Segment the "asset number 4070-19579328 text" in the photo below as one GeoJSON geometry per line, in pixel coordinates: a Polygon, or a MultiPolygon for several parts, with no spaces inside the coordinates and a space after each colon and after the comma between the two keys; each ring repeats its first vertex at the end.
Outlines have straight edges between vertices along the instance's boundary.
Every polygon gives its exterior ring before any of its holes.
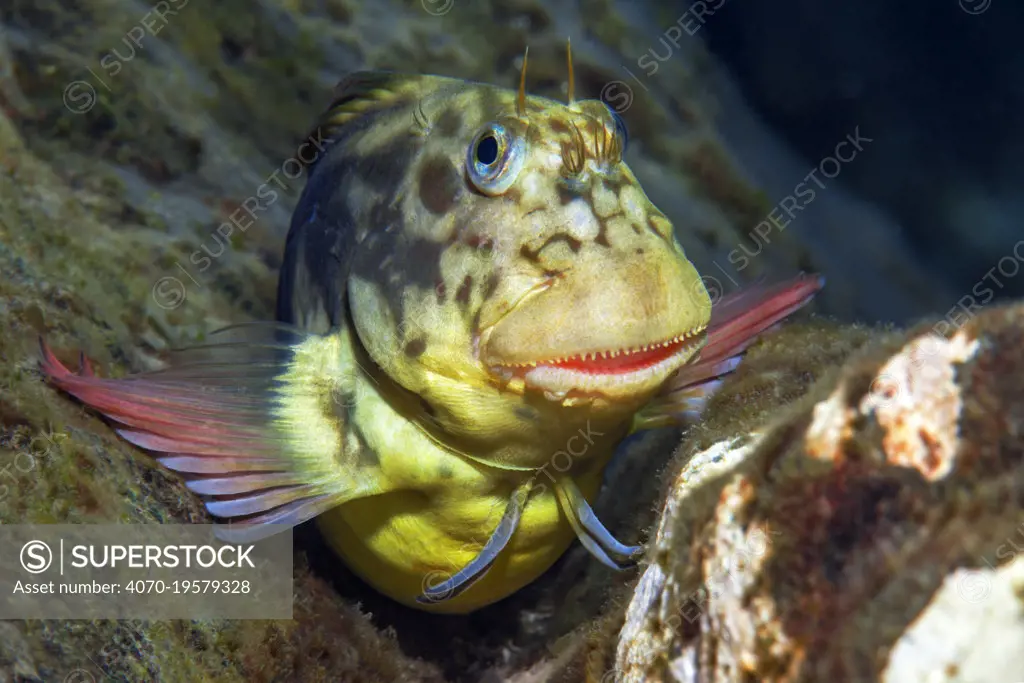
{"type": "Polygon", "coordinates": [[[176,580],[172,581],[154,580],[138,580],[129,582],[124,586],[127,593],[146,593],[199,594],[212,593],[235,594],[247,594],[251,591],[250,581],[246,580],[176,580]]]}

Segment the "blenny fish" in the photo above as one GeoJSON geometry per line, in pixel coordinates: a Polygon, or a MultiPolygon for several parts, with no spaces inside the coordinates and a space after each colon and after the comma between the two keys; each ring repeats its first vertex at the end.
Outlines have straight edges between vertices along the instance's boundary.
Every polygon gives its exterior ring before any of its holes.
{"type": "Polygon", "coordinates": [[[118,434],[182,475],[218,523],[222,540],[247,543],[315,518],[326,541],[354,571],[381,592],[408,606],[438,612],[465,613],[495,602],[535,580],[578,539],[595,558],[614,568],[635,563],[642,548],[616,540],[590,508],[617,444],[633,431],[694,420],[722,376],[733,370],[754,338],[805,304],[824,283],[818,276],[802,275],[774,287],[758,286],[726,296],[713,307],[704,283],[676,239],[673,224],[654,206],[624,160],[628,133],[621,117],[601,100],[575,100],[570,51],[567,104],[525,93],[526,57],[517,91],[440,76],[360,72],[345,78],[313,131],[327,143],[314,161],[292,219],[278,285],[277,321],[235,326],[173,356],[167,369],[114,379],[99,378],[88,363],[73,373],[43,344],[42,371],[54,385],[116,422],[118,434]]]}

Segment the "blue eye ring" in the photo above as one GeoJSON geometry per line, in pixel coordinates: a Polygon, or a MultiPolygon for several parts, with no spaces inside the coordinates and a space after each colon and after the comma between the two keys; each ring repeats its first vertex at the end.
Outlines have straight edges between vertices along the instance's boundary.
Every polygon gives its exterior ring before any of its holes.
{"type": "Polygon", "coordinates": [[[467,175],[474,187],[484,194],[491,196],[501,195],[508,190],[515,181],[521,169],[525,155],[525,142],[521,137],[513,135],[504,124],[493,122],[483,127],[474,138],[467,149],[466,158],[467,175]]]}

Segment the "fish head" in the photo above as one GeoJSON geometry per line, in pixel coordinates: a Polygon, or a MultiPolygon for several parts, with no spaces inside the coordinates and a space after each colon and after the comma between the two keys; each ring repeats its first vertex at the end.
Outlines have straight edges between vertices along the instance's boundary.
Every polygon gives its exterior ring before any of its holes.
{"type": "Polygon", "coordinates": [[[574,397],[633,402],[647,399],[671,373],[697,353],[710,318],[711,302],[700,276],[676,240],[672,223],[653,204],[622,157],[628,135],[621,118],[601,101],[589,100],[566,105],[554,102],[515,125],[487,121],[467,148],[467,176],[481,193],[471,225],[497,244],[491,265],[497,279],[493,294],[482,303],[476,348],[479,361],[494,375],[524,390],[539,390],[555,400],[574,397]],[[493,190],[485,161],[490,161],[495,140],[503,138],[494,167],[510,166],[491,173],[499,179],[493,190]]]}
{"type": "Polygon", "coordinates": [[[447,432],[515,440],[514,432],[551,435],[536,422],[575,424],[569,413],[581,418],[597,411],[625,416],[644,404],[674,371],[695,356],[704,342],[712,303],[699,275],[674,236],[673,224],[653,205],[623,158],[627,134],[621,118],[600,100],[560,102],[485,85],[435,78],[431,87],[421,85],[404,126],[396,123],[377,148],[395,149],[395,130],[413,152],[403,150],[402,177],[394,179],[395,192],[379,196],[365,211],[374,233],[358,246],[348,290],[354,324],[372,359],[393,379],[422,398],[447,432]]]}

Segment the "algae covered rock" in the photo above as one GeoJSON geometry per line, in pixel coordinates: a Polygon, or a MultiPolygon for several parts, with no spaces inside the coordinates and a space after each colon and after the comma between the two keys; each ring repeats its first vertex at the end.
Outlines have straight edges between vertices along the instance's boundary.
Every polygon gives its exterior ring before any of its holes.
{"type": "MultiPolygon", "coordinates": [[[[800,399],[755,428],[741,418],[705,438],[683,443],[644,571],[628,605],[609,679],[628,681],[1016,681],[1024,670],[1024,565],[1019,559],[1024,421],[1024,304],[984,311],[958,330],[920,329],[903,336],[887,332],[800,399]]],[[[739,378],[724,389],[718,406],[779,403],[739,378]]],[[[819,333],[789,338],[796,347],[807,340],[805,358],[788,369],[820,364],[819,333]]],[[[752,354],[745,370],[751,378],[771,371],[771,354],[752,354]]]]}

